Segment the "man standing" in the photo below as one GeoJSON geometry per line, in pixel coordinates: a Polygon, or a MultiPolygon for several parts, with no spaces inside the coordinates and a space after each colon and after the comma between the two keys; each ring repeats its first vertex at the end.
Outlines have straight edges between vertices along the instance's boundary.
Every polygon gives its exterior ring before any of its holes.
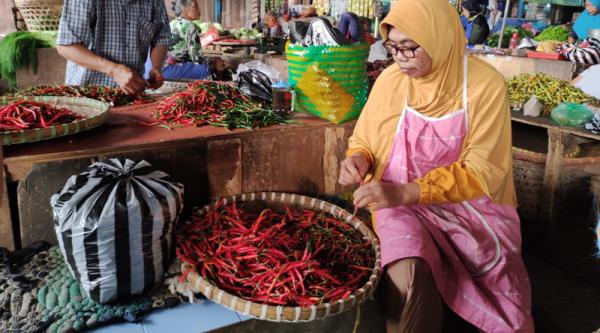
{"type": "Polygon", "coordinates": [[[65,84],[74,85],[93,85],[118,86],[129,95],[143,93],[145,86],[155,90],[163,84],[162,71],[171,37],[164,1],[159,0],[65,0],[57,40],[57,51],[68,60],[65,84]],[[152,64],[148,82],[143,80],[144,64],[149,51],[152,64]]]}

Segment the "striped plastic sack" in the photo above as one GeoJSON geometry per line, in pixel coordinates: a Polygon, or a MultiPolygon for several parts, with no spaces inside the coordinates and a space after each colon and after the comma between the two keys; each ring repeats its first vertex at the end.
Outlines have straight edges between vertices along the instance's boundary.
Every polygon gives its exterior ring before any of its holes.
{"type": "Polygon", "coordinates": [[[105,162],[94,163],[83,173],[71,177],[61,191],[50,198],[54,216],[54,227],[60,247],[70,271],[92,300],[102,303],[126,299],[130,296],[144,294],[161,281],[168,266],[173,246],[172,231],[183,206],[183,186],[172,181],[166,173],[156,170],[147,161],[135,162],[130,160],[112,159],[105,162]]]}
{"type": "Polygon", "coordinates": [[[600,64],[600,40],[591,37],[586,39],[576,44],[563,44],[559,51],[564,57],[575,63],[588,64],[600,64]]]}
{"type": "Polygon", "coordinates": [[[366,69],[366,61],[370,50],[369,45],[363,43],[346,46],[329,46],[325,45],[305,47],[298,45],[288,45],[286,52],[289,68],[289,82],[297,94],[295,109],[313,114],[319,117],[335,123],[341,123],[357,119],[367,99],[369,81],[366,69]]]}

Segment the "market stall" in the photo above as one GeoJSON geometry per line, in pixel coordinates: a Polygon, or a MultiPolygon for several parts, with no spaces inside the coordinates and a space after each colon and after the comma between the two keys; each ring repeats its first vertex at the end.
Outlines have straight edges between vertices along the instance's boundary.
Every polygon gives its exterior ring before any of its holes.
{"type": "MultiPolygon", "coordinates": [[[[381,249],[367,211],[357,209],[347,200],[354,187],[339,185],[340,163],[345,159],[349,139],[375,80],[393,61],[383,42],[368,32],[389,8],[390,1],[225,1],[203,2],[200,18],[184,22],[197,31],[195,52],[178,58],[170,48],[165,66],[206,66],[210,73],[204,81],[185,77],[166,80],[160,89],[145,89],[137,98],[104,85],[64,86],[66,61],[44,37],[34,36],[33,44],[21,44],[29,62],[18,63],[12,51],[10,81],[0,100],[0,136],[3,142],[4,194],[0,203],[0,246],[14,251],[43,240],[54,247],[37,251],[32,261],[52,262],[56,267],[38,281],[45,289],[27,291],[38,303],[35,321],[53,325],[51,331],[94,327],[124,320],[133,321],[151,311],[165,308],[168,299],[196,301],[199,295],[237,313],[258,319],[238,326],[238,330],[328,330],[335,320],[344,321],[340,328],[358,330],[363,310],[368,328],[375,319],[382,325],[381,311],[368,299],[374,297],[382,274],[381,249]],[[341,32],[337,21],[348,9],[357,12],[366,31],[353,42],[350,31],[341,32]],[[164,275],[172,278],[155,293],[146,294],[164,275]],[[175,253],[175,272],[166,264],[167,253],[175,253]],[[76,220],[84,210],[87,223],[80,230],[76,220]],[[105,275],[117,280],[107,283],[93,279],[105,275]],[[122,300],[143,295],[132,305],[122,300]],[[93,314],[86,309],[100,303],[93,314]],[[302,16],[297,20],[289,20],[289,14],[302,16]],[[30,69],[37,60],[37,73],[30,69]]],[[[589,213],[591,178],[600,176],[600,116],[594,118],[599,102],[568,83],[590,65],[567,58],[572,49],[555,50],[567,42],[567,31],[560,25],[548,27],[531,18],[509,20],[507,3],[498,35],[487,42],[501,48],[469,47],[473,55],[490,63],[505,77],[511,98],[513,137],[513,170],[523,225],[540,224],[544,241],[551,245],[565,219],[589,213]],[[586,111],[572,115],[569,108],[586,111]]],[[[36,275],[35,266],[22,265],[27,276],[36,275]]]]}

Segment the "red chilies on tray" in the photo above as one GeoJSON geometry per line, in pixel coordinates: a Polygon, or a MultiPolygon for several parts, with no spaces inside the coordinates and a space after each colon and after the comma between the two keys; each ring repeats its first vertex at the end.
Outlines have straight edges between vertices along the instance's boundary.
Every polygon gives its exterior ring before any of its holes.
{"type": "Polygon", "coordinates": [[[6,132],[26,130],[40,128],[47,128],[53,126],[72,122],[83,119],[82,116],[65,108],[58,108],[45,103],[25,100],[19,100],[0,108],[0,132],[6,132]]]}
{"type": "Polygon", "coordinates": [[[181,260],[194,266],[199,274],[222,289],[250,301],[272,305],[300,306],[304,307],[347,298],[367,282],[375,263],[375,254],[369,241],[364,239],[358,230],[328,214],[306,210],[300,211],[287,208],[281,212],[270,209],[263,209],[258,213],[253,213],[242,204],[241,208],[235,203],[228,205],[217,205],[217,208],[206,213],[195,213],[188,224],[177,235],[177,255],[181,260]]]}

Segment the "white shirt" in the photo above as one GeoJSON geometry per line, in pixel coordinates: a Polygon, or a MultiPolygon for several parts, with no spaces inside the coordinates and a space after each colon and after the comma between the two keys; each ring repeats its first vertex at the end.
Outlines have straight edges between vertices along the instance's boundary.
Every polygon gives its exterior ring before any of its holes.
{"type": "Polygon", "coordinates": [[[580,74],[581,79],[577,82],[574,86],[580,89],[587,94],[597,99],[600,99],[600,65],[594,65],[589,68],[580,74]]]}

